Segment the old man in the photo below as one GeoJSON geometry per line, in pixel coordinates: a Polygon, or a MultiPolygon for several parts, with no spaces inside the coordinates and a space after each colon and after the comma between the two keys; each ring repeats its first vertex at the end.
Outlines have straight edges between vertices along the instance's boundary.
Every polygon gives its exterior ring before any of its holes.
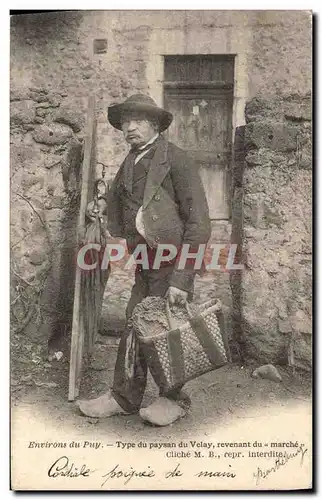
{"type": "MultiPolygon", "coordinates": [[[[141,265],[136,265],[135,282],[127,308],[128,327],[121,337],[115,369],[113,387],[108,393],[92,400],[78,402],[82,414],[94,417],[106,417],[118,414],[129,414],[139,412],[141,418],[157,425],[167,425],[184,416],[190,405],[190,399],[180,388],[170,393],[160,393],[159,398],[147,408],[141,408],[147,377],[147,363],[134,332],[130,327],[130,320],[134,307],[146,296],[166,296],[170,305],[183,304],[192,298],[195,272],[193,263],[181,269],[176,258],[162,263],[158,269],[153,269],[153,261],[159,244],[173,245],[180,250],[184,244],[190,245],[190,252],[197,251],[200,244],[206,244],[210,236],[210,223],[207,202],[197,167],[188,157],[184,151],[168,141],[162,134],[171,124],[173,117],[170,112],[157,106],[153,99],[145,95],[138,94],[130,97],[124,102],[108,108],[108,120],[113,127],[123,132],[125,140],[132,146],[114,180],[107,197],[99,200],[100,206],[107,213],[108,229],[112,236],[126,239],[129,252],[133,252],[138,245],[147,245],[149,268],[145,268],[141,265]]],[[[88,205],[88,212],[92,211],[92,205],[88,205]]]]}

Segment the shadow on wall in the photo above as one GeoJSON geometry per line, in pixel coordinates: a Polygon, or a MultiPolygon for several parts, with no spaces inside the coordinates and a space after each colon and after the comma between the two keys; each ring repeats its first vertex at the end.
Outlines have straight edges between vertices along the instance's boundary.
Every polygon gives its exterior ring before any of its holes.
{"type": "MultiPolygon", "coordinates": [[[[231,242],[238,245],[236,255],[238,262],[243,262],[242,254],[240,255],[242,247],[243,227],[243,181],[245,154],[245,126],[236,127],[235,133],[234,146],[234,155],[232,169],[232,184],[231,189],[232,211],[232,221],[231,242]]],[[[233,345],[236,350],[235,356],[244,362],[244,350],[245,340],[243,331],[241,325],[241,298],[242,270],[230,271],[230,285],[232,293],[232,337],[234,341],[233,345]]]]}
{"type": "Polygon", "coordinates": [[[59,236],[59,242],[54,248],[51,271],[48,278],[42,299],[42,304],[44,311],[50,309],[54,302],[54,309],[47,319],[47,321],[43,324],[46,336],[49,340],[48,346],[50,350],[57,350],[61,349],[62,343],[67,342],[71,332],[74,292],[75,274],[73,270],[75,269],[77,244],[76,237],[76,231],[79,213],[80,193],[80,170],[82,158],[82,144],[75,142],[70,145],[64,164],[63,173],[64,188],[67,194],[68,202],[62,215],[59,236]]]}

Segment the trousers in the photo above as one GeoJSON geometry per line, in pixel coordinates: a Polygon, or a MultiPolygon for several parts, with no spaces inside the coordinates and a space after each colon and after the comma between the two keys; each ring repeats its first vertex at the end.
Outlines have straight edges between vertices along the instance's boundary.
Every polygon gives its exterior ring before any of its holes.
{"type": "MultiPolygon", "coordinates": [[[[148,296],[165,296],[170,285],[169,285],[174,266],[170,265],[159,269],[144,270],[138,265],[135,274],[135,283],[132,290],[126,313],[127,321],[127,326],[121,337],[117,355],[112,392],[114,398],[123,409],[130,413],[135,413],[140,409],[146,386],[148,367],[139,342],[137,337],[134,331],[131,327],[130,319],[135,306],[148,296]]],[[[165,393],[160,390],[160,396],[175,400],[184,405],[187,403],[187,396],[181,392],[182,387],[173,391],[165,393]]],[[[188,300],[192,300],[193,290],[188,293],[188,300]]]]}

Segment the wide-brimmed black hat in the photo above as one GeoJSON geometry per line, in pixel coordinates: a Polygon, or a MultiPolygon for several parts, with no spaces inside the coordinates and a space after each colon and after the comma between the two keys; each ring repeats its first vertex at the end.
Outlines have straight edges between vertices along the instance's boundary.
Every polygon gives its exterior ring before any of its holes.
{"type": "Polygon", "coordinates": [[[122,130],[122,122],[121,124],[122,115],[127,112],[141,112],[152,118],[157,119],[159,123],[159,131],[161,132],[167,129],[173,120],[173,115],[168,111],[162,108],[158,107],[154,100],[149,96],[141,94],[136,94],[131,96],[122,103],[108,107],[108,119],[112,126],[119,130],[122,130]]]}

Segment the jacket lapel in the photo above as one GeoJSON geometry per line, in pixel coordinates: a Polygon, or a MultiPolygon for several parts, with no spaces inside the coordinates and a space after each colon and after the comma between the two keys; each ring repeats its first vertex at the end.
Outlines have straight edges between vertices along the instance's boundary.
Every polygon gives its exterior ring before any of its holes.
{"type": "Polygon", "coordinates": [[[123,166],[123,182],[124,186],[129,193],[132,194],[133,175],[133,171],[135,155],[134,154],[130,152],[125,159],[122,166],[123,166]]]}
{"type": "Polygon", "coordinates": [[[158,144],[153,157],[150,164],[149,171],[147,177],[144,195],[143,206],[143,210],[145,209],[153,197],[155,193],[160,186],[170,169],[170,167],[167,162],[167,156],[168,144],[165,139],[161,138],[158,142],[158,144]]]}

